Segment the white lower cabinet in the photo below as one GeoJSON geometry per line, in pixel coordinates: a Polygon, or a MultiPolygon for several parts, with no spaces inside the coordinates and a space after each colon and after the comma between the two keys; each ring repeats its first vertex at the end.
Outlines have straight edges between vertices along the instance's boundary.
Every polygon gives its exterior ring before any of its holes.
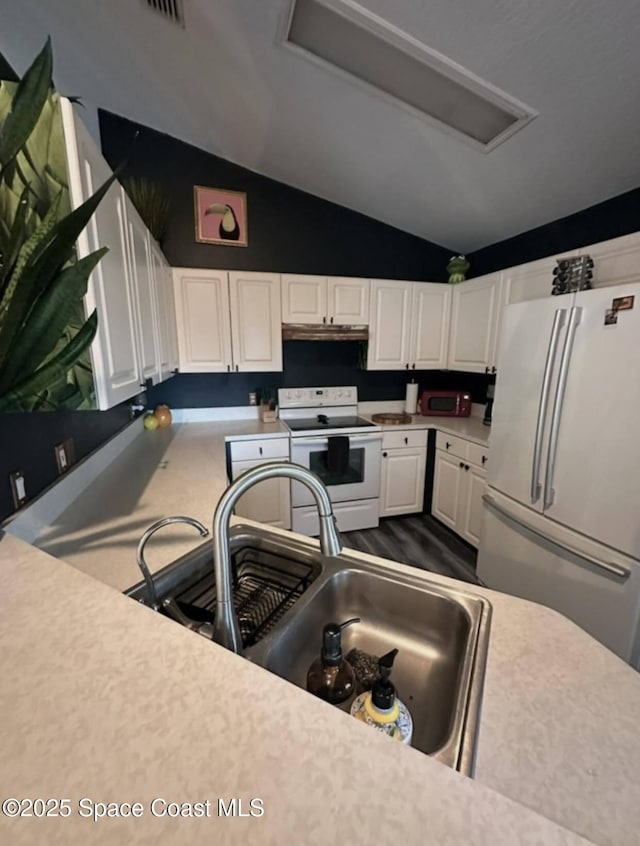
{"type": "MultiPolygon", "coordinates": [[[[235,508],[235,515],[283,529],[291,529],[291,517],[290,480],[283,478],[269,478],[257,483],[242,495],[235,508]]],[[[234,482],[242,473],[271,461],[289,461],[289,445],[288,438],[277,439],[240,441],[230,443],[231,455],[231,475],[234,482]]]]}
{"type": "Polygon", "coordinates": [[[438,431],[436,441],[435,470],[431,513],[442,522],[474,546],[478,548],[482,516],[482,497],[486,483],[486,464],[488,460],[488,448],[438,431]]]}
{"type": "Polygon", "coordinates": [[[426,453],[428,430],[404,430],[383,433],[381,470],[380,517],[420,512],[423,507],[426,464],[426,453]]]}

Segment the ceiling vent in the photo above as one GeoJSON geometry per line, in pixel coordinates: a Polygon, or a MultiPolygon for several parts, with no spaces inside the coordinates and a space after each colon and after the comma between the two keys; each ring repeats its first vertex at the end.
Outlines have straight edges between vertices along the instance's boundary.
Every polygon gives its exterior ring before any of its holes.
{"type": "Polygon", "coordinates": [[[178,25],[184,28],[184,17],[182,0],[141,0],[145,7],[154,11],[169,21],[178,25]]]}
{"type": "Polygon", "coordinates": [[[537,115],[535,111],[351,0],[292,0],[284,29],[284,43],[301,51],[308,57],[327,65],[333,70],[374,90],[377,95],[400,105],[452,134],[470,141],[477,147],[487,152],[512,135],[537,115]]]}

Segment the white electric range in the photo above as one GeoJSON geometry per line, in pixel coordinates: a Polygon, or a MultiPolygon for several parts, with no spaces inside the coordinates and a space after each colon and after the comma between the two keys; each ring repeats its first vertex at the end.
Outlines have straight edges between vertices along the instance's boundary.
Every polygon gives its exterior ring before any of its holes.
{"type": "MultiPolygon", "coordinates": [[[[380,427],[357,414],[357,386],[342,387],[284,388],[278,390],[280,418],[290,430],[290,460],[316,473],[325,484],[332,502],[339,529],[345,531],[376,527],[379,521],[379,504],[382,433],[380,427]]],[[[307,535],[318,535],[318,520],[314,500],[306,487],[295,481],[291,483],[292,530],[307,535]]]]}

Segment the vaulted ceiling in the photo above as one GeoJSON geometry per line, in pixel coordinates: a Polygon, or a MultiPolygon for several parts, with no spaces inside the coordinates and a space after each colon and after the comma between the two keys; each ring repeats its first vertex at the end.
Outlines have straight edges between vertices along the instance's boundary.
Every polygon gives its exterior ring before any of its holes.
{"type": "Polygon", "coordinates": [[[88,104],[121,114],[256,171],[460,252],[469,252],[640,186],[640,4],[635,0],[409,0],[359,0],[360,6],[533,108],[539,115],[518,133],[487,154],[454,137],[397,104],[282,45],[279,37],[291,0],[183,0],[185,27],[177,27],[146,7],[146,0],[0,0],[0,50],[21,74],[49,34],[53,37],[56,85],[65,93],[81,95],[88,104]]]}

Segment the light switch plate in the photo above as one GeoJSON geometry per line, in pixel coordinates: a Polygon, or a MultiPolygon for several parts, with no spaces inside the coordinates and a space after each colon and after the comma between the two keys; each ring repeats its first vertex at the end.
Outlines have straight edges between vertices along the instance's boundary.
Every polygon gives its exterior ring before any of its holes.
{"type": "Polygon", "coordinates": [[[9,475],[15,510],[19,509],[27,500],[24,476],[24,472],[19,470],[12,473],[9,475]]]}

